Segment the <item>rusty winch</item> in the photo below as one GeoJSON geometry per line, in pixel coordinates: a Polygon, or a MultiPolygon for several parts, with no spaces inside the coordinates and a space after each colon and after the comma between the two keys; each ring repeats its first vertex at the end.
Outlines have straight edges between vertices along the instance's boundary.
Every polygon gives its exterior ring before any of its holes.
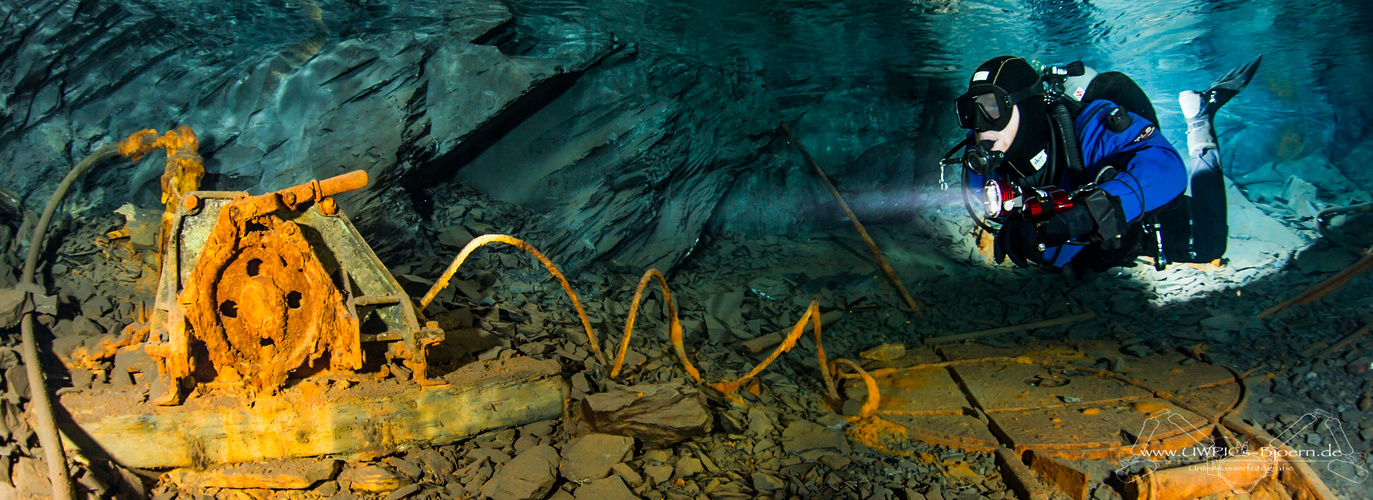
{"type": "Polygon", "coordinates": [[[425,347],[443,340],[443,333],[433,322],[421,327],[414,304],[335,203],[333,195],[365,187],[368,179],[365,171],[355,172],[258,196],[240,192],[195,191],[184,196],[166,238],[147,354],[156,359],[169,390],[159,404],[178,404],[186,393],[200,383],[242,388],[251,394],[275,394],[291,376],[306,373],[350,373],[364,367],[364,343],[388,343],[384,349],[367,350],[404,363],[422,382],[426,373],[425,347]]]}

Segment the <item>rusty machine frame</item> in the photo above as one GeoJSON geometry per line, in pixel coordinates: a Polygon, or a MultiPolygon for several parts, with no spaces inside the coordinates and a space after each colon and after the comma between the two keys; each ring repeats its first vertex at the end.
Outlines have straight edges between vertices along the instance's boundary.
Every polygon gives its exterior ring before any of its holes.
{"type": "Polygon", "coordinates": [[[200,383],[241,388],[252,394],[275,394],[291,376],[318,372],[351,373],[364,367],[364,344],[385,343],[385,359],[401,361],[421,381],[426,380],[426,348],[445,336],[433,321],[422,326],[414,304],[339,208],[332,196],[364,187],[369,180],[364,170],[256,196],[243,192],[194,191],[184,196],[166,236],[147,353],[156,360],[167,391],[156,403],[175,406],[200,383]]]}

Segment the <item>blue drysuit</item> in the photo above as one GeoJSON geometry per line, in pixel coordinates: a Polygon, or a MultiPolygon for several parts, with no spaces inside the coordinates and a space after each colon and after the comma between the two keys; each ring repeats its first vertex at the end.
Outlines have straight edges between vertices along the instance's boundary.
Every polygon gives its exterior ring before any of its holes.
{"type": "MultiPolygon", "coordinates": [[[[1112,132],[1107,125],[1107,118],[1117,105],[1106,99],[1090,101],[1075,118],[1076,135],[1080,146],[1085,175],[1080,178],[1094,179],[1099,171],[1108,165],[1113,166],[1119,171],[1114,178],[1103,183],[1100,188],[1119,199],[1127,224],[1137,221],[1144,213],[1152,211],[1172,201],[1185,191],[1187,184],[1187,171],[1179,154],[1163,136],[1156,125],[1141,116],[1129,112],[1132,124],[1120,133],[1112,132]]],[[[1062,246],[1047,248],[1043,255],[1044,260],[1057,267],[1066,265],[1085,248],[1086,244],[1070,242],[1062,246]]],[[[1078,186],[1071,185],[1065,168],[1057,186],[1070,193],[1078,186]]],[[[970,174],[970,186],[981,186],[984,182],[980,175],[970,174]]]]}

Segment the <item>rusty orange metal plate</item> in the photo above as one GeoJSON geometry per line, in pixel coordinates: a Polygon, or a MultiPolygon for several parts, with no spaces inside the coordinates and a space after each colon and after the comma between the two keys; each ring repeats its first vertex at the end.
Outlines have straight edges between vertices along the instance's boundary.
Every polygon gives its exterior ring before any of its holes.
{"type": "Polygon", "coordinates": [[[969,394],[980,407],[989,414],[1004,411],[1024,411],[1079,402],[1088,404],[1147,398],[1151,393],[1135,387],[1124,385],[1115,380],[1084,372],[1077,372],[1034,364],[1024,364],[1001,362],[988,362],[966,365],[953,366],[953,370],[966,385],[969,394]]]}
{"type": "Polygon", "coordinates": [[[1122,402],[1103,405],[1083,405],[989,414],[995,433],[1002,436],[1019,452],[1026,450],[1085,450],[1131,446],[1138,441],[1155,441],[1209,428],[1206,419],[1162,400],[1151,398],[1136,402],[1154,405],[1162,410],[1147,412],[1137,410],[1134,404],[1122,402]],[[1149,418],[1162,419],[1177,418],[1179,425],[1145,426],[1149,418]]]}
{"type": "MultiPolygon", "coordinates": [[[[908,412],[931,415],[963,415],[970,406],[965,396],[946,368],[940,367],[901,369],[894,372],[880,373],[873,377],[878,381],[881,399],[878,409],[893,414],[908,412]]],[[[866,397],[866,386],[861,380],[851,379],[846,382],[846,393],[853,397],[866,397]]]]}
{"type": "MultiPolygon", "coordinates": [[[[1238,408],[1244,394],[1241,380],[1228,368],[1184,360],[1182,355],[1164,354],[1141,358],[1121,354],[1118,343],[1094,342],[1076,348],[1060,344],[1024,349],[992,347],[968,343],[940,347],[937,353],[942,360],[875,372],[881,399],[876,416],[904,428],[908,439],[978,451],[1004,446],[1020,452],[1035,450],[1062,458],[1118,458],[1144,447],[1151,449],[1177,449],[1195,444],[1214,431],[1213,421],[1238,408]],[[1116,376],[1091,367],[1098,359],[1125,356],[1125,374],[1116,376]]],[[[865,393],[862,384],[852,380],[845,388],[850,398],[865,393]]]]}
{"type": "Polygon", "coordinates": [[[998,439],[981,420],[975,417],[963,415],[884,415],[882,418],[907,428],[910,438],[930,443],[983,452],[991,452],[1000,446],[998,439]]]}

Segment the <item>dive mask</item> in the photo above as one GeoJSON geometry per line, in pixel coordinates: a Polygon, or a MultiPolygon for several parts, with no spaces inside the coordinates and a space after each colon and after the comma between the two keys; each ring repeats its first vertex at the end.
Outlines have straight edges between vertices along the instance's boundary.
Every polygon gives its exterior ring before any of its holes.
{"type": "Polygon", "coordinates": [[[1043,93],[1041,85],[1037,82],[1024,89],[1012,94],[997,86],[989,84],[974,85],[963,95],[954,100],[960,126],[965,129],[978,131],[999,130],[1004,129],[1009,123],[1014,105],[1026,99],[1043,93]]]}

